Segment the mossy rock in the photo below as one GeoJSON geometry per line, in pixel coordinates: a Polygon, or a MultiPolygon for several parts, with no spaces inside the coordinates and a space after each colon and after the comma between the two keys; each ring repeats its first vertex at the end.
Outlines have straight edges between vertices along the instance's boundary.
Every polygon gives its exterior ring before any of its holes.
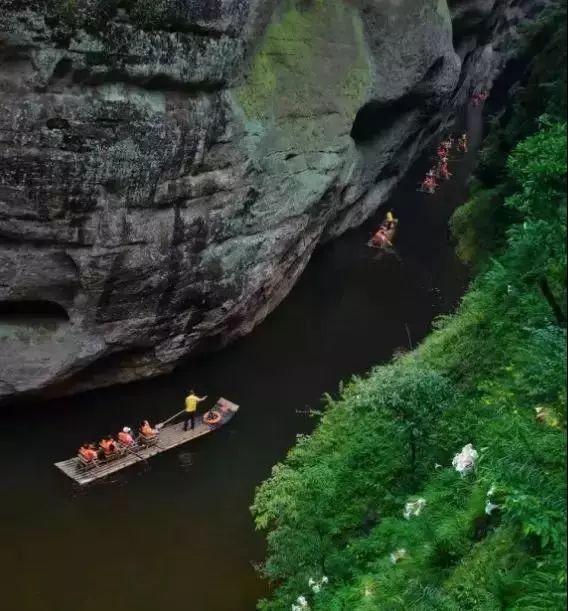
{"type": "Polygon", "coordinates": [[[361,20],[357,12],[339,0],[287,0],[274,17],[252,62],[249,73],[244,83],[236,89],[236,95],[248,119],[291,118],[311,118],[331,113],[352,116],[364,99],[370,80],[370,71],[361,20]]]}

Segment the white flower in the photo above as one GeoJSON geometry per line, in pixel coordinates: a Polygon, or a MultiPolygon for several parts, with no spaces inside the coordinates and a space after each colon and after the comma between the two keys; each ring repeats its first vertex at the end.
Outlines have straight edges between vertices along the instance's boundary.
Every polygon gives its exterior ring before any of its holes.
{"type": "Polygon", "coordinates": [[[302,608],[299,606],[295,604],[292,604],[291,611],[302,611],[302,608]]]}
{"type": "Polygon", "coordinates": [[[478,452],[473,448],[472,444],[466,444],[460,453],[455,455],[452,461],[452,465],[456,471],[460,473],[462,477],[474,470],[476,461],[478,457],[478,452]]]}
{"type": "Polygon", "coordinates": [[[314,586],[317,582],[312,578],[311,577],[308,581],[308,583],[309,587],[310,587],[314,586]]]}
{"type": "Polygon", "coordinates": [[[318,594],[321,590],[321,586],[318,584],[316,584],[312,586],[312,591],[316,594],[318,594]]]}
{"type": "Polygon", "coordinates": [[[413,502],[407,502],[404,509],[403,513],[404,519],[409,519],[413,516],[419,516],[422,510],[426,504],[426,499],[420,498],[413,502]]]}
{"type": "Polygon", "coordinates": [[[301,610],[302,609],[308,609],[308,604],[307,600],[304,596],[300,596],[297,598],[297,602],[301,610]]]}
{"type": "Polygon", "coordinates": [[[442,465],[438,463],[435,463],[434,468],[437,470],[442,468],[442,465]]]}
{"type": "Polygon", "coordinates": [[[401,548],[390,554],[390,559],[392,563],[392,564],[396,564],[399,561],[407,557],[407,553],[405,549],[401,548]]]}
{"type": "Polygon", "coordinates": [[[487,497],[490,497],[494,495],[496,491],[496,487],[493,483],[487,493],[487,497]]]}
{"type": "Polygon", "coordinates": [[[321,583],[325,585],[326,584],[330,581],[329,580],[327,576],[323,576],[321,580],[321,583]]]}
{"type": "Polygon", "coordinates": [[[494,510],[499,508],[499,506],[495,504],[490,501],[487,501],[485,508],[485,512],[487,515],[491,515],[494,510]]]}

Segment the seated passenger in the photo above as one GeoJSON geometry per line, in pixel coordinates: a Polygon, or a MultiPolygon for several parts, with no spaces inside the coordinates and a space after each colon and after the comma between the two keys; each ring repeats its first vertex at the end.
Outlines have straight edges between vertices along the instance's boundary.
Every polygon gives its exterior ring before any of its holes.
{"type": "Polygon", "coordinates": [[[140,435],[146,439],[152,439],[156,437],[159,431],[153,428],[152,428],[148,421],[144,420],[141,425],[139,429],[140,435]]]}
{"type": "Polygon", "coordinates": [[[381,227],[374,235],[372,239],[373,245],[378,246],[386,246],[384,245],[393,246],[389,239],[385,232],[384,227],[381,227]]]}
{"type": "Polygon", "coordinates": [[[441,162],[439,167],[439,171],[438,173],[440,178],[447,179],[449,179],[452,175],[449,171],[447,160],[445,157],[441,162]]]}
{"type": "Polygon", "coordinates": [[[134,439],[132,435],[132,431],[131,428],[126,426],[119,432],[118,436],[118,440],[122,445],[126,446],[130,446],[134,444],[134,439]]]}
{"type": "Polygon", "coordinates": [[[111,435],[108,435],[102,439],[99,444],[99,458],[107,458],[113,455],[117,450],[116,444],[111,435]]]}
{"type": "Polygon", "coordinates": [[[433,176],[428,175],[424,180],[422,184],[422,188],[429,193],[432,194],[434,193],[437,186],[437,185],[433,176]]]}
{"type": "Polygon", "coordinates": [[[96,450],[91,446],[93,445],[86,442],[79,448],[78,454],[84,461],[89,463],[94,462],[97,458],[97,454],[96,450]]]}

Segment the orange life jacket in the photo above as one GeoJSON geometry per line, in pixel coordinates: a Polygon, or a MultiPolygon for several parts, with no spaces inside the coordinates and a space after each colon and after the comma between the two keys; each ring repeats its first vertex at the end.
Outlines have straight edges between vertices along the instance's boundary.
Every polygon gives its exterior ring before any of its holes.
{"type": "Polygon", "coordinates": [[[152,437],[156,435],[155,431],[151,428],[149,424],[145,424],[140,428],[140,433],[145,437],[152,437]]]}

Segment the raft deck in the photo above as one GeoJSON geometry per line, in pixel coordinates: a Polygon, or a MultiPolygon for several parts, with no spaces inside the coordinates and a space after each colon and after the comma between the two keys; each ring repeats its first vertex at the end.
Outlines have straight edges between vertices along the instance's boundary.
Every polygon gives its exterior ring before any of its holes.
{"type": "Polygon", "coordinates": [[[124,455],[106,462],[102,462],[93,467],[85,467],[78,457],[55,463],[57,468],[80,485],[85,485],[140,462],[199,437],[207,434],[223,426],[230,421],[239,408],[238,405],[220,397],[213,409],[218,410],[222,415],[221,421],[213,426],[207,425],[197,416],[194,430],[183,431],[183,423],[168,425],[161,429],[156,443],[146,447],[138,447],[133,451],[127,451],[124,455]]]}

